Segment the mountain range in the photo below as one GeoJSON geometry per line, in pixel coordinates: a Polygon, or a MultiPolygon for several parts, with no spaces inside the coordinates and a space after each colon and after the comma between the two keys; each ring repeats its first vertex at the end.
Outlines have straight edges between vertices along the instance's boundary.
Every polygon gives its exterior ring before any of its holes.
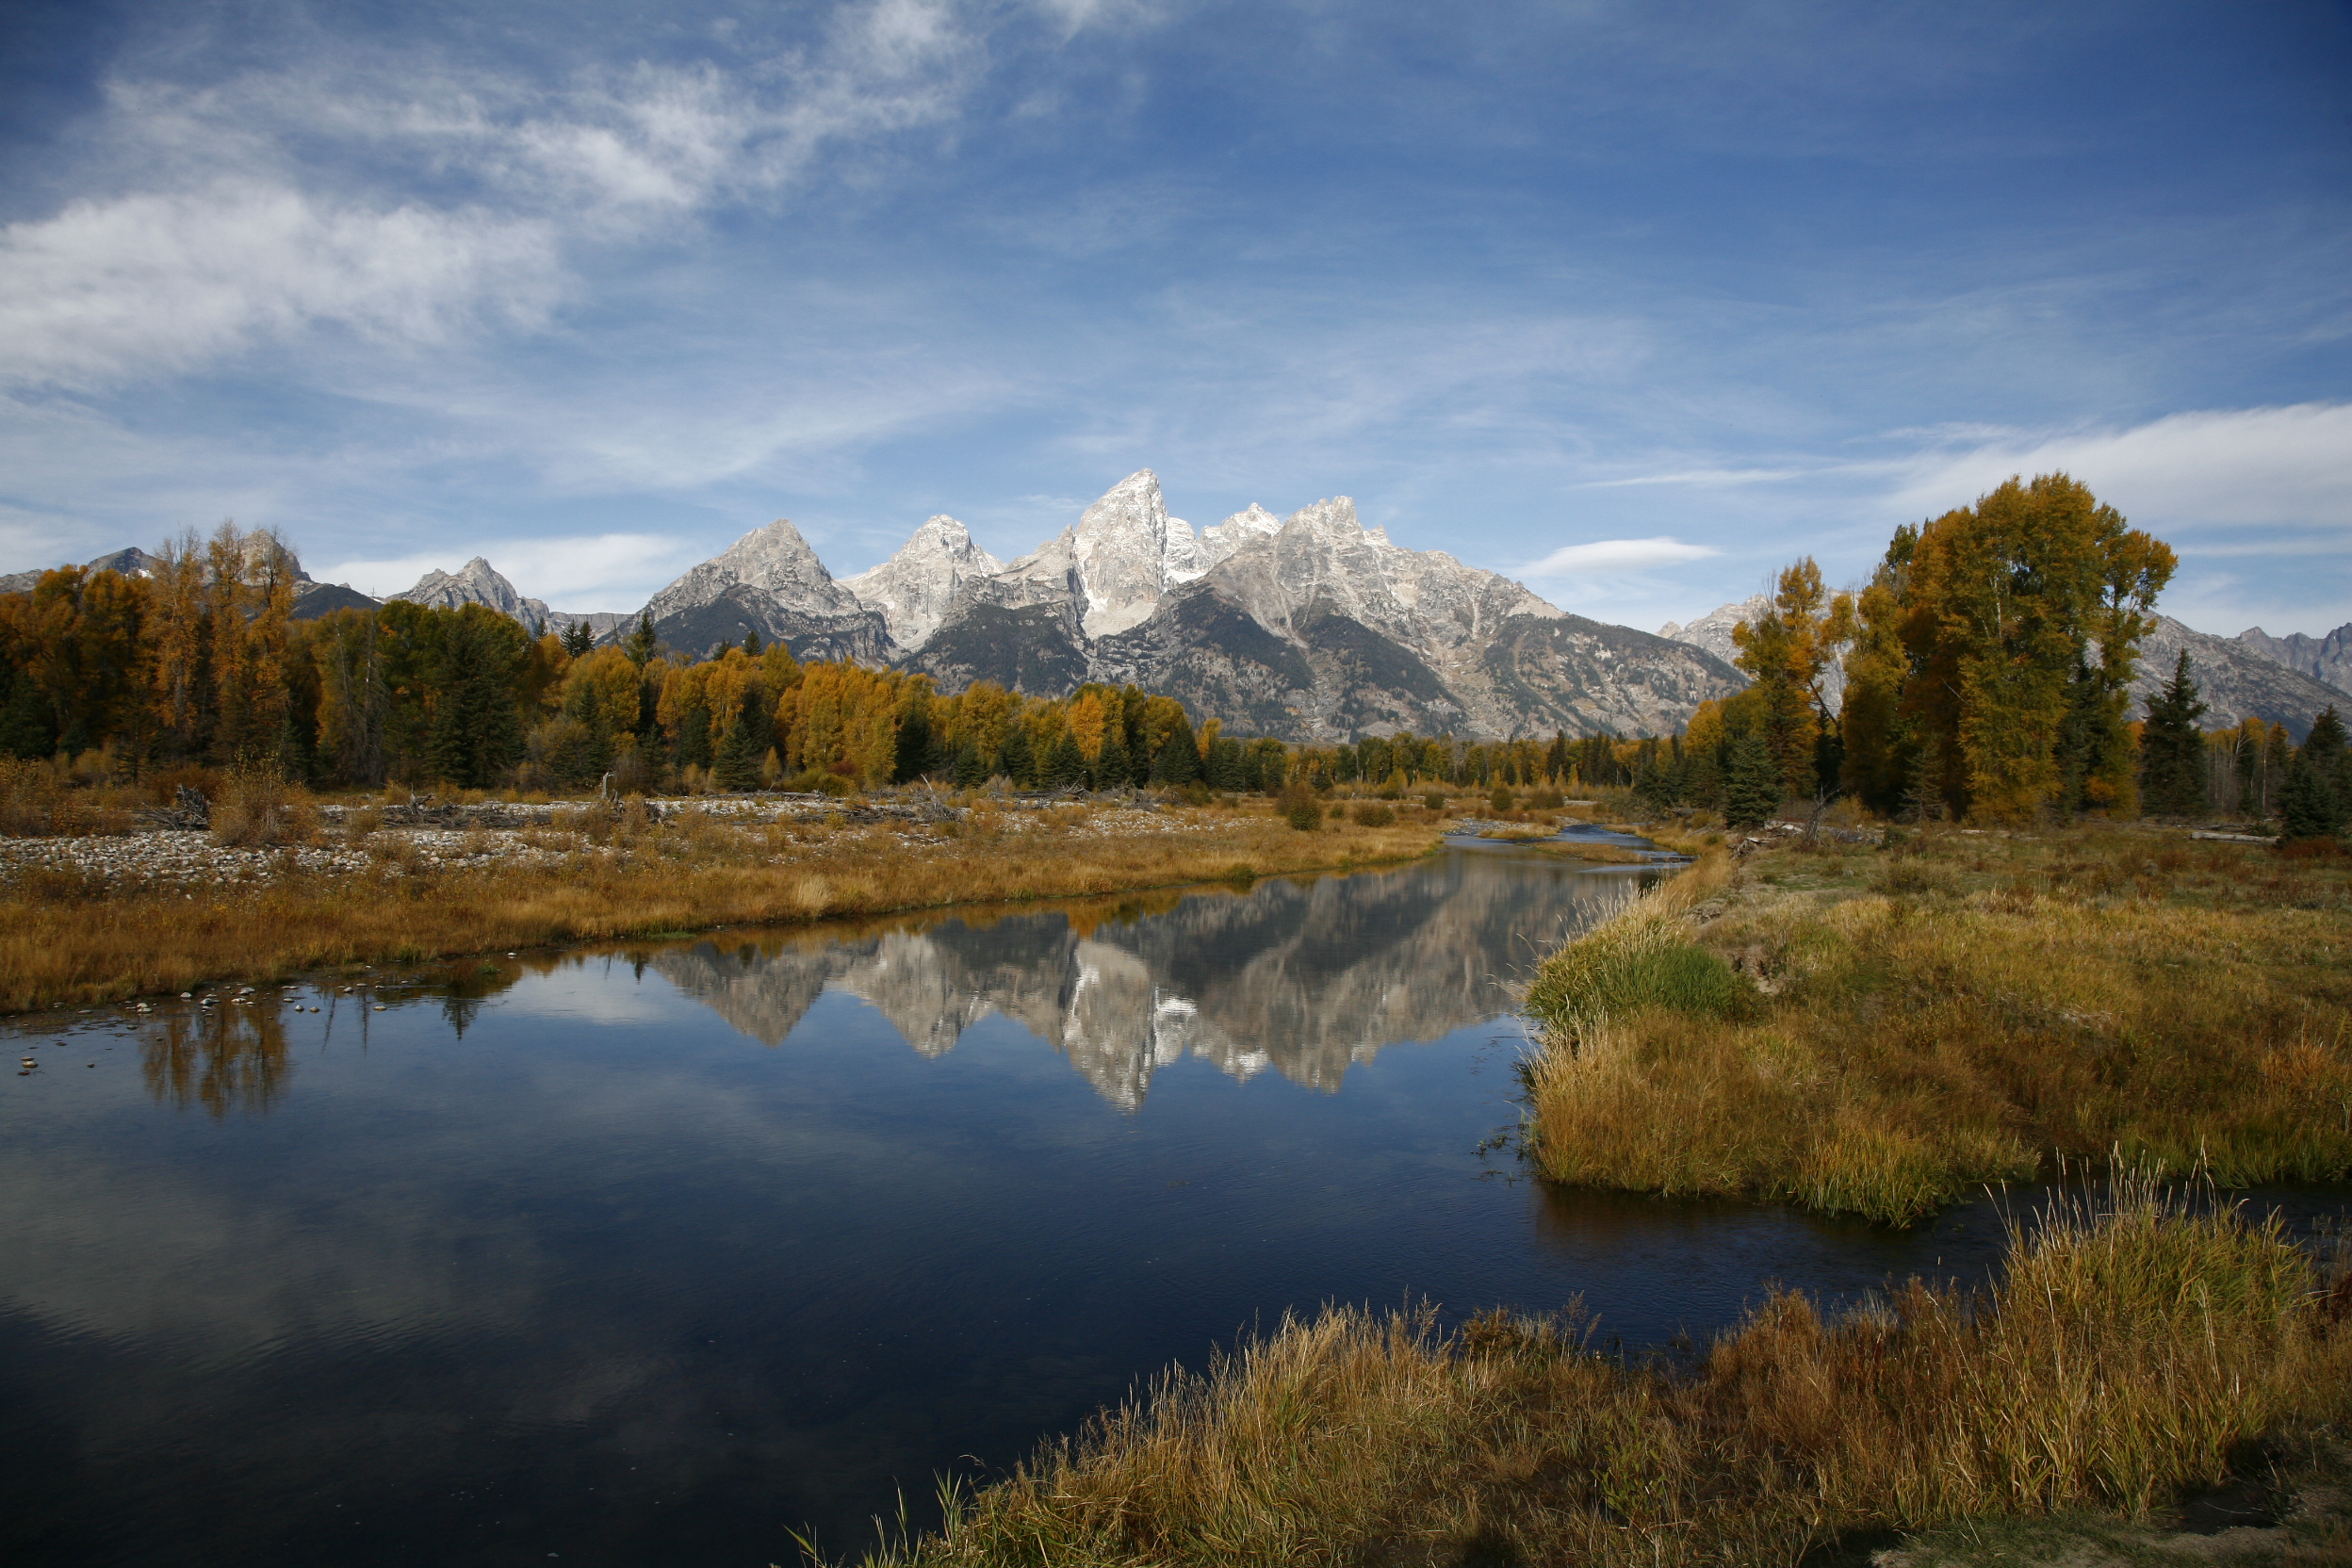
{"type": "MultiPolygon", "coordinates": [[[[926,673],[944,693],[985,679],[1035,695],[1060,695],[1089,680],[1130,682],[1181,698],[1199,717],[1219,716],[1233,731],[1316,743],[1400,729],[1477,737],[1672,731],[1703,702],[1741,689],[1731,629],[1763,611],[1762,596],[1652,634],[1568,613],[1513,580],[1433,551],[1411,551],[1361,524],[1350,498],[1324,498],[1282,518],[1255,504],[1203,530],[1168,514],[1157,477],[1147,468],[1122,479],[1057,535],[1008,564],[979,547],[960,520],[934,514],[885,563],[838,580],[789,519],[756,530],[664,586],[640,612],[565,612],[525,596],[481,556],[390,596],[430,606],[483,605],[540,634],[585,625],[598,643],[616,642],[645,613],[663,645],[697,658],[753,632],[807,659],[846,660],[926,673]]],[[[2169,675],[2176,651],[2188,647],[2215,725],[2255,714],[2302,731],[2321,706],[2346,701],[2352,676],[2352,624],[2323,636],[2215,638],[2165,618],[2150,638],[2134,690],[2144,698],[2169,675]]],[[[350,588],[302,577],[295,612],[303,618],[378,603],[350,588]]],[[[134,548],[90,564],[143,574],[151,558],[134,548]]],[[[38,571],[0,579],[0,593],[31,588],[38,571]]]]}

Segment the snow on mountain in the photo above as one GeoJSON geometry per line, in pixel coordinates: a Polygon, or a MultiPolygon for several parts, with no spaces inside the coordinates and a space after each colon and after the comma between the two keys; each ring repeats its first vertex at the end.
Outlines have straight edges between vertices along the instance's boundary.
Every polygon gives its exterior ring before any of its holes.
{"type": "Polygon", "coordinates": [[[892,640],[905,650],[919,649],[936,630],[967,580],[992,577],[1005,570],[1003,564],[974,543],[966,525],[944,514],[928,518],[899,550],[884,562],[867,571],[841,580],[840,584],[867,608],[883,615],[892,640]]]}

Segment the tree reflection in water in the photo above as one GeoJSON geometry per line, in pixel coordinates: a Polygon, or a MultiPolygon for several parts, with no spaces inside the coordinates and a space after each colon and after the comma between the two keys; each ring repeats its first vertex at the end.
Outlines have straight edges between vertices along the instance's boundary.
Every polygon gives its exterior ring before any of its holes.
{"type": "Polygon", "coordinates": [[[218,1119],[233,1111],[264,1115],[286,1090],[292,1074],[281,1008],[276,1000],[257,998],[245,1004],[227,1004],[165,1015],[139,1040],[143,1079],[154,1098],[181,1109],[199,1104],[218,1119]]]}

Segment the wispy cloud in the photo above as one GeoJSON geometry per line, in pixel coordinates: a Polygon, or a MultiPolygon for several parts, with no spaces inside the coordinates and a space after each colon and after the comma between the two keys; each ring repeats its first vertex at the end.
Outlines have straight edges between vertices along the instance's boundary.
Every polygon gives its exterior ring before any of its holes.
{"type": "MultiPolygon", "coordinates": [[[[691,565],[700,553],[675,536],[617,532],[594,535],[490,539],[475,542],[469,553],[484,556],[526,596],[542,598],[557,608],[575,611],[632,609],[649,596],[648,583],[657,584],[691,565]]],[[[309,567],[318,580],[344,582],[379,597],[404,591],[432,570],[453,570],[464,563],[447,550],[386,558],[349,560],[309,567]]]]}
{"type": "Polygon", "coordinates": [[[1887,499],[1903,515],[1926,515],[1965,504],[2011,477],[2065,470],[2135,519],[2186,526],[2352,526],[2352,403],[2313,402],[2282,407],[2186,412],[2132,427],[2011,437],[1921,455],[1905,465],[1907,471],[1887,499]]]}
{"type": "Polygon", "coordinates": [[[1629,572],[1690,563],[1721,554],[1712,547],[1684,543],[1668,535],[1650,538],[1606,540],[1563,547],[1519,569],[1523,577],[1545,579],[1629,572]]]}

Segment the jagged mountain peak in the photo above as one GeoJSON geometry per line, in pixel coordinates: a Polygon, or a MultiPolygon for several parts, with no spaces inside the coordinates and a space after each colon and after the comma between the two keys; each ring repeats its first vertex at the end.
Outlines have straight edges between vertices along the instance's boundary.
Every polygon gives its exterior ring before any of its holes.
{"type": "Polygon", "coordinates": [[[864,611],[856,596],[839,585],[803,535],[790,520],[781,518],[743,535],[719,555],[690,569],[655,595],[650,606],[657,622],[712,602],[729,588],[743,587],[774,598],[782,609],[804,614],[854,615],[864,611]]]}
{"type": "Polygon", "coordinates": [[[995,576],[1004,570],[1003,564],[974,542],[966,524],[941,513],[927,519],[890,558],[865,572],[841,580],[840,584],[867,608],[882,615],[895,643],[909,650],[920,648],[933,635],[966,580],[995,576]]]}
{"type": "Polygon", "coordinates": [[[1190,525],[1169,518],[1156,473],[1146,467],[1127,476],[1089,506],[1070,536],[1070,555],[1078,573],[1086,605],[1080,621],[1087,636],[1109,636],[1139,623],[1152,612],[1170,584],[1170,566],[1189,571],[1195,542],[1190,525]]]}
{"type": "Polygon", "coordinates": [[[509,580],[496,570],[484,557],[477,555],[454,572],[429,570],[410,588],[388,596],[393,599],[415,603],[429,608],[455,609],[466,604],[479,604],[535,628],[538,618],[527,613],[526,601],[509,580]]]}

